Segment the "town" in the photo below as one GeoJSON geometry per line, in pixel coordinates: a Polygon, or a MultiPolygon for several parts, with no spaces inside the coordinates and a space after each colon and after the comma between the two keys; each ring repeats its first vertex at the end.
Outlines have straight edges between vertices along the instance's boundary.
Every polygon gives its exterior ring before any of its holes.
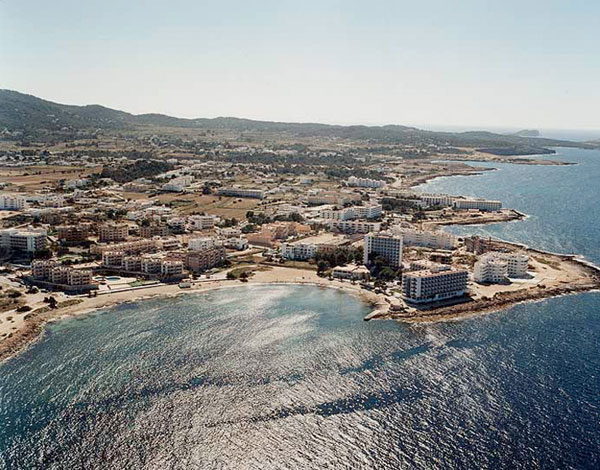
{"type": "Polygon", "coordinates": [[[142,150],[98,150],[80,142],[77,150],[22,150],[8,145],[0,159],[0,206],[3,303],[1,317],[4,339],[34,315],[76,303],[86,298],[129,292],[142,296],[146,290],[168,285],[190,290],[209,282],[225,284],[250,282],[262,272],[271,271],[270,282],[276,282],[285,269],[340,285],[350,285],[364,293],[377,306],[370,318],[422,318],[463,305],[486,303],[505,295],[560,287],[566,275],[560,263],[548,254],[531,255],[526,248],[477,237],[456,237],[442,228],[454,224],[479,224],[522,219],[525,215],[503,206],[501,201],[419,191],[415,186],[432,177],[447,174],[470,174],[485,171],[462,163],[403,158],[393,148],[376,152],[358,146],[337,150],[312,144],[247,145],[225,142],[173,142],[151,136],[142,150]]]}

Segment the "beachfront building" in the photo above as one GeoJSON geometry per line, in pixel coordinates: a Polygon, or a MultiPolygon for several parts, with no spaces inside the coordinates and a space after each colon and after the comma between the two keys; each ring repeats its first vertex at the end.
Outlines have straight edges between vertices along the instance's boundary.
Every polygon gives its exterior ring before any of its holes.
{"type": "Polygon", "coordinates": [[[92,273],[90,270],[73,268],[68,266],[62,266],[57,260],[34,260],[32,263],[32,269],[31,273],[33,281],[41,281],[59,286],[80,287],[94,288],[92,280],[92,273]]]}
{"type": "Polygon", "coordinates": [[[22,252],[34,253],[46,249],[47,245],[47,233],[45,229],[31,228],[10,228],[6,229],[0,230],[0,247],[22,252]]]}
{"type": "Polygon", "coordinates": [[[98,234],[99,242],[114,242],[123,241],[128,238],[128,224],[110,222],[99,225],[98,230],[98,234]]]}
{"type": "Polygon", "coordinates": [[[488,252],[479,258],[475,264],[473,277],[475,281],[480,282],[498,283],[506,280],[506,278],[523,278],[528,276],[527,272],[529,261],[529,257],[522,253],[488,252]]]}
{"type": "Polygon", "coordinates": [[[251,198],[264,199],[265,193],[263,190],[254,188],[244,188],[229,187],[225,188],[220,188],[217,193],[219,195],[224,196],[246,198],[251,198]]]}
{"type": "Polygon", "coordinates": [[[338,266],[333,268],[332,272],[332,276],[338,279],[361,280],[370,280],[370,273],[369,269],[365,266],[358,266],[355,264],[349,264],[345,266],[338,266]]]}
{"type": "Polygon", "coordinates": [[[475,209],[485,211],[499,211],[502,207],[502,202],[494,200],[488,200],[481,198],[454,198],[453,202],[453,206],[455,209],[462,210],[475,209]]]}
{"type": "Polygon", "coordinates": [[[331,231],[335,231],[347,234],[361,233],[378,232],[381,230],[381,223],[379,222],[356,221],[350,220],[332,220],[329,224],[329,228],[331,231]]]}
{"type": "Polygon", "coordinates": [[[452,205],[453,201],[453,197],[446,194],[424,193],[417,193],[416,196],[428,207],[448,207],[452,205]]]}
{"type": "Polygon", "coordinates": [[[313,244],[307,243],[297,242],[292,243],[283,243],[281,246],[281,257],[286,259],[295,260],[307,260],[314,257],[317,252],[317,246],[313,244]]]}
{"type": "Polygon", "coordinates": [[[414,246],[427,247],[437,249],[452,250],[456,248],[457,244],[457,237],[449,233],[441,231],[436,232],[420,230],[413,228],[406,228],[398,226],[392,228],[392,232],[397,235],[402,236],[404,245],[409,246],[414,246]]]}
{"type": "Polygon", "coordinates": [[[196,273],[201,272],[219,265],[225,260],[226,256],[225,248],[221,246],[216,246],[211,248],[200,251],[187,252],[185,259],[185,266],[190,270],[196,273]]]}
{"type": "Polygon", "coordinates": [[[353,187],[377,188],[385,187],[386,183],[384,180],[378,180],[366,178],[358,178],[354,176],[350,176],[347,181],[347,185],[353,187]]]}
{"type": "Polygon", "coordinates": [[[401,236],[392,235],[391,233],[368,233],[364,238],[363,263],[367,266],[372,265],[378,257],[383,258],[389,266],[396,268],[401,267],[402,263],[402,259],[403,241],[401,236]]]}
{"type": "Polygon", "coordinates": [[[25,196],[20,195],[16,194],[0,194],[0,210],[21,210],[27,208],[28,206],[25,196]]]}
{"type": "Polygon", "coordinates": [[[404,273],[402,277],[403,294],[407,301],[417,303],[423,303],[437,301],[461,296],[465,294],[467,290],[468,278],[468,271],[452,268],[447,270],[436,271],[424,270],[404,273]]]}

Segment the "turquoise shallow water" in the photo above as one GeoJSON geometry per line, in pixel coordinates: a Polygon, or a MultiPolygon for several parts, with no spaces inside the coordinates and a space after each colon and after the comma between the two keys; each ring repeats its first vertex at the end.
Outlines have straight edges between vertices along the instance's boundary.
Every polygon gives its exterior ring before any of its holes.
{"type": "MultiPolygon", "coordinates": [[[[592,293],[521,305],[504,312],[456,322],[416,326],[361,320],[369,309],[353,297],[331,288],[281,286],[249,286],[124,305],[107,311],[50,325],[42,340],[17,357],[0,365],[0,468],[230,468],[234,469],[305,468],[598,468],[600,464],[600,294],[592,293]]],[[[567,167],[506,167],[479,177],[436,180],[430,185],[455,184],[448,192],[497,197],[533,216],[526,221],[482,230],[498,230],[498,235],[553,250],[584,252],[592,260],[599,261],[600,236],[593,206],[598,197],[597,186],[588,186],[600,169],[600,153],[575,152],[560,158],[579,159],[580,165],[567,167]],[[554,207],[559,182],[570,181],[580,198],[571,197],[568,209],[554,207]],[[513,178],[525,178],[526,184],[519,185],[513,178]]]]}

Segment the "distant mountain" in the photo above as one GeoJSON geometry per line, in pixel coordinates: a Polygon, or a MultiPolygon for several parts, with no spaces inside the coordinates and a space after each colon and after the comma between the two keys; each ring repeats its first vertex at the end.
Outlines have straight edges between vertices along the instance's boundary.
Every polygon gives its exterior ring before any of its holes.
{"type": "Polygon", "coordinates": [[[544,153],[553,152],[545,146],[586,146],[581,143],[516,135],[504,135],[487,132],[462,132],[458,133],[425,131],[412,127],[397,125],[373,126],[344,126],[313,123],[294,123],[259,121],[229,117],[186,119],[159,114],[148,114],[136,115],[98,105],[77,106],[60,104],[10,90],[0,90],[0,130],[5,129],[13,133],[17,131],[33,138],[55,133],[93,131],[100,129],[107,131],[134,130],[153,128],[188,128],[210,130],[228,130],[240,132],[257,132],[302,137],[320,137],[370,141],[374,143],[396,143],[422,146],[426,145],[480,148],[484,151],[491,149],[490,153],[513,155],[544,153]]]}
{"type": "Polygon", "coordinates": [[[509,135],[524,137],[538,137],[541,135],[539,130],[533,129],[524,129],[509,135]]]}

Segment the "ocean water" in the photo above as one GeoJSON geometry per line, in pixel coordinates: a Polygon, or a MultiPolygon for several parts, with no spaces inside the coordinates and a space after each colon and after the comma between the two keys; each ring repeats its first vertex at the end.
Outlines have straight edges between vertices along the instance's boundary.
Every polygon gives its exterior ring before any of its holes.
{"type": "MultiPolygon", "coordinates": [[[[49,325],[43,339],[18,356],[0,365],[0,468],[307,469],[489,468],[493,469],[568,468],[600,468],[600,295],[591,293],[520,305],[503,312],[455,322],[413,326],[387,321],[362,321],[369,308],[356,298],[337,290],[307,286],[241,286],[236,288],[135,303],[49,325]]],[[[600,170],[600,153],[576,152],[560,156],[581,163],[573,167],[504,167],[483,176],[432,181],[430,185],[449,185],[447,191],[497,197],[532,215],[530,220],[492,228],[501,236],[552,249],[575,249],[584,243],[570,239],[574,234],[596,243],[584,253],[598,262],[600,239],[593,203],[598,199],[598,188],[586,186],[600,170]],[[570,209],[555,209],[554,192],[571,184],[570,209]],[[556,232],[538,235],[538,227],[556,232]],[[569,220],[552,220],[557,213],[569,220]],[[518,186],[511,178],[524,178],[518,186]]]]}

